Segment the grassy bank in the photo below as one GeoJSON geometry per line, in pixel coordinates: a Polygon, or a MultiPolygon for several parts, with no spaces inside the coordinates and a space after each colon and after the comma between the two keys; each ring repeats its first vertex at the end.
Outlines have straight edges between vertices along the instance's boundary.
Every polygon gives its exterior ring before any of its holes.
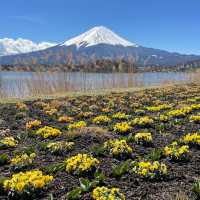
{"type": "MultiPolygon", "coordinates": [[[[113,93],[122,93],[131,92],[135,92],[143,90],[160,88],[164,88],[180,86],[182,85],[183,86],[185,85],[187,88],[188,84],[175,84],[171,83],[172,84],[168,84],[157,86],[141,87],[129,88],[105,89],[99,90],[95,90],[83,92],[66,92],[56,93],[48,95],[36,95],[32,97],[20,98],[1,98],[0,101],[1,104],[11,103],[24,102],[29,101],[33,101],[39,99],[47,100],[50,99],[56,99],[68,97],[73,97],[88,96],[107,95],[113,93]]],[[[194,83],[195,85],[195,82],[194,83]]]]}

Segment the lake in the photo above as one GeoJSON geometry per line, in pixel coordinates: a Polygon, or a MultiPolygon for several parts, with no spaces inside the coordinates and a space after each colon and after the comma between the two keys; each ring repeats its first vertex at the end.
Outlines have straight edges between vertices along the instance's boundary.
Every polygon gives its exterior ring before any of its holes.
{"type": "Polygon", "coordinates": [[[57,93],[72,92],[85,92],[108,89],[137,88],[143,87],[160,86],[173,83],[188,83],[194,80],[196,80],[200,77],[200,73],[190,72],[163,72],[149,73],[151,72],[143,73],[134,73],[130,74],[124,73],[90,73],[72,72],[68,73],[62,72],[39,72],[41,73],[33,72],[0,72],[0,98],[22,98],[38,96],[43,95],[49,95],[57,93]]]}

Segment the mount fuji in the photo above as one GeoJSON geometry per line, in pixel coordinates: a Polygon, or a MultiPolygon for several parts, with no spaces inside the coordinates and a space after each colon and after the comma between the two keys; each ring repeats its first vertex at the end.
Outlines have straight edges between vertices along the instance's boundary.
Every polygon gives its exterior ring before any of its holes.
{"type": "Polygon", "coordinates": [[[64,42],[48,48],[41,50],[28,53],[19,54],[15,55],[4,56],[0,56],[0,64],[30,64],[46,64],[50,65],[59,64],[65,64],[70,59],[77,63],[81,60],[88,61],[92,59],[108,59],[113,60],[121,58],[121,59],[128,60],[130,57],[134,59],[135,63],[139,66],[174,66],[178,64],[184,64],[191,61],[200,60],[200,56],[196,55],[186,55],[177,53],[173,53],[163,50],[156,49],[144,47],[136,43],[131,42],[121,37],[109,29],[105,27],[101,26],[97,26],[78,36],[64,42]]]}
{"type": "Polygon", "coordinates": [[[84,47],[88,47],[97,45],[101,44],[114,45],[120,45],[126,47],[136,47],[139,45],[135,44],[134,44],[124,39],[113,32],[107,28],[102,26],[98,26],[100,27],[95,27],[84,33],[63,43],[62,45],[67,46],[76,45],[77,48],[84,47]]]}

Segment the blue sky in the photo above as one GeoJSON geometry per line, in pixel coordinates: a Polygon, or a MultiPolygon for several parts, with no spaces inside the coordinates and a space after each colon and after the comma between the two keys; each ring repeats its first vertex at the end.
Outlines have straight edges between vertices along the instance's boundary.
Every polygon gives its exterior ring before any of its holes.
{"type": "Polygon", "coordinates": [[[36,42],[42,41],[61,42],[79,34],[95,26],[102,25],[107,27],[113,30],[120,35],[131,41],[144,46],[163,49],[183,53],[191,53],[200,54],[200,0],[0,0],[0,6],[1,10],[0,15],[0,38],[8,37],[17,39],[18,37],[30,39],[36,42]]]}

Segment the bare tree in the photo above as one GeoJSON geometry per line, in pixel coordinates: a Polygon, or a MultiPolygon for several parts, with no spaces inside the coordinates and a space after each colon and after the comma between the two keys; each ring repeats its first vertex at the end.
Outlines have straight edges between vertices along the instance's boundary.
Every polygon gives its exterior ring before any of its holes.
{"type": "Polygon", "coordinates": [[[131,73],[135,72],[136,71],[135,67],[136,68],[135,66],[136,60],[133,56],[134,55],[129,55],[128,58],[128,72],[131,73]]]}

